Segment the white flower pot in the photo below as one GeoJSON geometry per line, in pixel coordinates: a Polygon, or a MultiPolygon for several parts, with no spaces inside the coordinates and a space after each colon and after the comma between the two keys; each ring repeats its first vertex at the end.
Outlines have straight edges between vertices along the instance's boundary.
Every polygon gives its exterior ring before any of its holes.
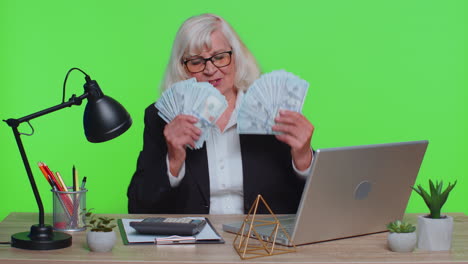
{"type": "Polygon", "coordinates": [[[417,237],[416,232],[408,233],[395,233],[391,232],[393,233],[389,233],[387,239],[390,250],[397,252],[411,252],[415,249],[417,242],[417,237]]]}
{"type": "Polygon", "coordinates": [[[91,251],[98,252],[107,252],[111,251],[116,241],[116,235],[114,231],[110,232],[103,232],[89,231],[87,234],[87,242],[89,247],[91,251]]]}
{"type": "Polygon", "coordinates": [[[418,236],[418,248],[420,249],[432,251],[439,251],[450,250],[451,246],[453,227],[453,217],[449,216],[439,219],[435,219],[429,218],[425,216],[418,216],[418,224],[417,228],[418,236]]]}

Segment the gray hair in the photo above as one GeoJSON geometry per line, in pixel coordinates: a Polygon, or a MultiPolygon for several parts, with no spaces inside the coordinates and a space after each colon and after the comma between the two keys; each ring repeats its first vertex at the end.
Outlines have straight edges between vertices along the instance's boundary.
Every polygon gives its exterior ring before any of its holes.
{"type": "Polygon", "coordinates": [[[163,92],[173,84],[179,81],[185,80],[191,77],[186,71],[183,64],[183,60],[188,57],[201,53],[204,47],[211,49],[211,35],[214,31],[219,30],[223,33],[232,48],[235,64],[235,74],[234,85],[239,90],[246,91],[253,81],[259,77],[260,73],[259,67],[254,57],[230,25],[225,20],[218,16],[213,14],[204,14],[192,17],[186,20],[179,29],[175,38],[170,59],[166,69],[161,89],[163,92]]]}

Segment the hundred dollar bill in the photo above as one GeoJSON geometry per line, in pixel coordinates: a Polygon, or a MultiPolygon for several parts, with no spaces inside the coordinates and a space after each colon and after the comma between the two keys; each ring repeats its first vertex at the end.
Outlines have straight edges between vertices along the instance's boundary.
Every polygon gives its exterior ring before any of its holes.
{"type": "Polygon", "coordinates": [[[285,109],[298,112],[302,111],[304,101],[309,85],[307,81],[301,79],[293,74],[282,70],[264,74],[251,85],[243,97],[242,101],[237,114],[237,130],[239,134],[277,134],[277,132],[272,131],[271,127],[275,124],[274,120],[280,109],[285,109]]]}
{"type": "Polygon", "coordinates": [[[199,139],[195,143],[195,149],[201,148],[209,134],[211,129],[215,124],[217,120],[225,110],[227,107],[227,102],[225,98],[217,89],[207,82],[197,82],[195,78],[192,78],[187,80],[181,81],[174,84],[162,94],[158,101],[155,103],[155,107],[159,110],[158,114],[167,123],[171,122],[176,116],[181,114],[190,115],[197,117],[198,121],[195,125],[203,131],[199,139]]]}

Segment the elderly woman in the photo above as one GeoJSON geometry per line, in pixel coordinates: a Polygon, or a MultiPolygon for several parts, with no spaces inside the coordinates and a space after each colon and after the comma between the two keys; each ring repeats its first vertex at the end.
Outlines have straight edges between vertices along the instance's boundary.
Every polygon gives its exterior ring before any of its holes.
{"type": "Polygon", "coordinates": [[[196,140],[200,137],[201,131],[195,125],[197,118],[187,115],[179,115],[169,123],[165,123],[159,116],[153,103],[145,111],[144,145],[137,162],[137,169],[128,188],[129,213],[241,214],[246,213],[258,195],[262,195],[274,213],[295,213],[300,200],[305,180],[310,171],[313,155],[310,145],[314,127],[301,113],[283,110],[276,118],[273,130],[282,133],[278,135],[239,135],[236,130],[236,112],[243,94],[254,80],[259,77],[260,71],[253,56],[228,23],[220,17],[212,14],[204,14],[190,18],[183,23],[176,36],[162,87],[166,89],[176,82],[195,77],[198,82],[209,82],[225,96],[228,106],[217,121],[204,145],[201,149],[186,149],[187,145],[194,146],[196,140]]]}

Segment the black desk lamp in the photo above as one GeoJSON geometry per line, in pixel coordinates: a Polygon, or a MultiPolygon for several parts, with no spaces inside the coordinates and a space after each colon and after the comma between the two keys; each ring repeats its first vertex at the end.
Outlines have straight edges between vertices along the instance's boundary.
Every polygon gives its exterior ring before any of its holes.
{"type": "Polygon", "coordinates": [[[81,105],[83,98],[88,100],[85,110],[83,123],[86,137],[88,141],[96,143],[113,139],[128,130],[132,123],[131,117],[122,105],[110,97],[104,95],[96,81],[91,79],[86,73],[77,68],[71,68],[67,74],[64,83],[64,94],[67,79],[69,74],[74,70],[78,70],[85,75],[84,94],[77,97],[74,95],[65,103],[63,99],[61,104],[49,108],[18,119],[12,119],[4,120],[12,129],[30,182],[39,210],[39,224],[33,225],[29,232],[23,232],[14,234],[11,238],[11,246],[18,248],[36,250],[45,250],[65,248],[70,246],[72,242],[71,235],[61,232],[57,232],[53,231],[52,226],[44,224],[44,209],[25,151],[22,143],[18,126],[22,123],[46,114],[74,105],[81,105]]]}

